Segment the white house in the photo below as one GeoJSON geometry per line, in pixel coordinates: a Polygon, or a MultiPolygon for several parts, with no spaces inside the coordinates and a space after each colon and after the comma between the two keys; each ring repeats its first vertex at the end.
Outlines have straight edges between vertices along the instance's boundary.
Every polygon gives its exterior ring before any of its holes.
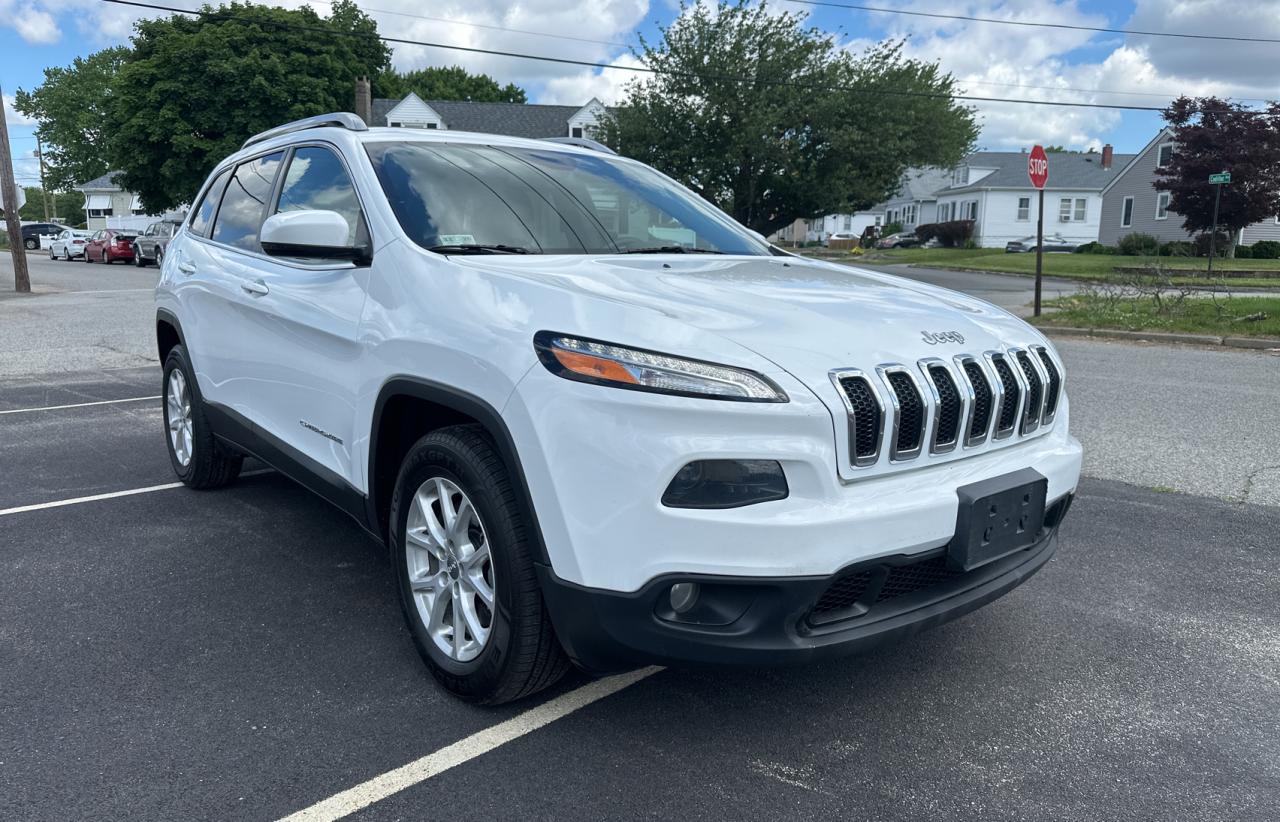
{"type": "Polygon", "coordinates": [[[85,195],[86,230],[93,231],[106,228],[142,229],[158,219],[176,219],[182,217],[183,211],[172,211],[159,215],[148,214],[141,204],[138,195],[124,189],[114,181],[118,172],[109,172],[100,177],[75,187],[85,195]]]}
{"type": "MultiPolygon", "coordinates": [[[[1026,169],[1028,155],[1024,152],[976,152],[952,172],[947,184],[936,191],[936,221],[974,220],[974,240],[982,247],[1004,247],[1008,242],[1036,235],[1038,193],[1028,180],[1026,169]]],[[[1069,242],[1084,243],[1098,240],[1102,211],[1102,190],[1117,174],[1116,165],[1128,162],[1132,155],[1114,155],[1109,144],[1099,153],[1057,152],[1049,154],[1049,179],[1044,191],[1044,230],[1046,235],[1060,235],[1069,242]]]]}
{"type": "Polygon", "coordinates": [[[401,100],[381,98],[371,100],[367,115],[362,111],[361,88],[357,86],[357,112],[369,125],[478,132],[530,138],[563,137],[591,137],[608,112],[607,108],[596,98],[581,106],[537,105],[520,103],[424,100],[412,92],[401,100]]]}

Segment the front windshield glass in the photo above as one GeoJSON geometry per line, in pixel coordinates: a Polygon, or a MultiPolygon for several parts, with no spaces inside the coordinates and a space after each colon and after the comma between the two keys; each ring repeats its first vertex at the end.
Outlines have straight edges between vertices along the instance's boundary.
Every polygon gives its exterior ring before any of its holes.
{"type": "Polygon", "coordinates": [[[367,143],[366,147],[379,181],[402,228],[419,245],[444,251],[490,249],[528,253],[567,254],[660,252],[683,253],[700,252],[768,256],[769,247],[700,198],[643,165],[599,156],[553,150],[419,142],[367,143]]]}

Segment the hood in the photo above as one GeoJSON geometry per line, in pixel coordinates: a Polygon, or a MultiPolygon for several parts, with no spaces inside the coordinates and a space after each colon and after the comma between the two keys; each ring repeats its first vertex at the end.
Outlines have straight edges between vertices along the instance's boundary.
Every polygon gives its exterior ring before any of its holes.
{"type": "MultiPolygon", "coordinates": [[[[1002,345],[1023,345],[1043,339],[1025,323],[991,304],[952,291],[880,273],[794,257],[725,257],[693,255],[594,256],[494,256],[488,257],[452,257],[453,262],[510,276],[535,278],[542,283],[586,297],[651,309],[669,318],[721,336],[750,349],[813,387],[829,384],[828,372],[836,368],[870,368],[890,362],[912,363],[926,356],[948,359],[961,352],[977,354],[1002,345]]],[[[676,354],[697,356],[696,352],[672,351],[676,354]]]]}

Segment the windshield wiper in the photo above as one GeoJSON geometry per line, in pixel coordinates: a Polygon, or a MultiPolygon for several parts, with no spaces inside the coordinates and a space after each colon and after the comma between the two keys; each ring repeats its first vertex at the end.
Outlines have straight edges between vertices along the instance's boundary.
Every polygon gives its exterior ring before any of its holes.
{"type": "Polygon", "coordinates": [[[428,247],[429,251],[445,254],[526,254],[530,253],[525,247],[500,244],[442,244],[428,247]]]}
{"type": "Polygon", "coordinates": [[[714,254],[724,254],[721,251],[676,245],[665,246],[625,249],[622,253],[633,254],[685,253],[714,254]]]}

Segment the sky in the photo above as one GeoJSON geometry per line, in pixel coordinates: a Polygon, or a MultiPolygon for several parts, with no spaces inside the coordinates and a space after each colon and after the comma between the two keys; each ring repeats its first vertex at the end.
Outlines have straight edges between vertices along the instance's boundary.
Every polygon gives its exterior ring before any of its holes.
{"type": "MultiPolygon", "coordinates": [[[[784,0],[770,0],[773,10],[808,13],[808,24],[836,35],[841,46],[856,52],[884,39],[903,40],[906,55],[939,63],[968,95],[1032,101],[1050,100],[1160,107],[1179,94],[1230,96],[1255,106],[1280,96],[1280,43],[1255,43],[1018,26],[849,9],[784,0]]],[[[524,0],[518,4],[493,0],[356,0],[377,21],[382,32],[396,37],[624,65],[639,65],[631,53],[639,35],[652,40],[682,12],[673,0],[524,0]]],[[[826,3],[1087,27],[1280,39],[1280,0],[1068,0],[821,0],[826,3]]],[[[0,81],[19,182],[38,185],[33,126],[11,110],[13,91],[38,86],[45,68],[69,64],[73,58],[128,41],[134,22],[149,11],[95,0],[0,0],[0,81]]],[[[1057,107],[1005,102],[974,102],[981,128],[979,148],[1011,151],[1038,143],[1083,150],[1112,143],[1118,153],[1138,152],[1158,131],[1161,118],[1153,112],[1057,107]]],[[[607,104],[617,101],[634,72],[594,69],[393,43],[395,68],[404,70],[433,65],[460,65],[524,87],[533,103],[583,104],[595,96],[607,104]]],[[[329,5],[316,0],[275,0],[278,6],[310,5],[324,15],[329,5]]],[[[164,5],[197,8],[196,0],[154,0],[164,5]]]]}

